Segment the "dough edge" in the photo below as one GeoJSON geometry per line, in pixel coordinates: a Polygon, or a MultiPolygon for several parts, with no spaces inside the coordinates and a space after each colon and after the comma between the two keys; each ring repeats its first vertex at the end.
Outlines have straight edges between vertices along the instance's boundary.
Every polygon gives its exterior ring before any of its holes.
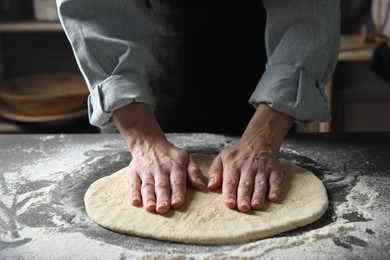
{"type": "MultiPolygon", "coordinates": [[[[149,229],[144,229],[138,230],[131,227],[122,227],[125,222],[120,219],[121,214],[111,217],[103,211],[101,207],[97,207],[93,201],[94,193],[100,192],[101,186],[112,182],[113,178],[117,179],[122,178],[122,184],[126,177],[128,167],[123,168],[115,173],[97,180],[90,186],[85,194],[84,199],[86,210],[89,217],[97,224],[103,227],[116,232],[131,235],[147,238],[174,242],[196,244],[210,245],[238,243],[261,239],[269,237],[304,226],[308,225],[316,221],[322,217],[326,211],[329,203],[326,189],[322,182],[311,172],[287,161],[281,160],[284,171],[289,170],[295,172],[308,172],[317,184],[317,193],[312,195],[313,199],[317,199],[315,206],[310,209],[311,213],[306,211],[304,215],[292,217],[287,217],[279,222],[275,225],[266,226],[260,229],[251,230],[247,228],[239,230],[235,230],[227,235],[225,229],[220,232],[211,229],[210,232],[198,232],[192,229],[190,233],[180,232],[175,232],[172,236],[172,232],[160,231],[161,227],[156,227],[149,229]]],[[[128,204],[123,206],[143,211],[146,215],[154,216],[158,218],[165,218],[168,216],[161,216],[155,213],[148,213],[141,207],[133,207],[127,197],[128,204]]],[[[219,203],[223,204],[222,198],[219,203]]],[[[261,214],[262,211],[256,211],[261,214]]],[[[241,215],[246,213],[237,213],[241,215]]],[[[125,184],[127,188],[127,180],[125,184]]]]}

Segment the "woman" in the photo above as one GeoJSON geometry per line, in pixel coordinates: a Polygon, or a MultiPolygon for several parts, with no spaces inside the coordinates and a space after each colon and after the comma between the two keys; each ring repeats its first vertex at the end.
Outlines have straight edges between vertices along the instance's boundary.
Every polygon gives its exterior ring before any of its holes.
{"type": "Polygon", "coordinates": [[[261,209],[267,199],[273,203],[279,199],[283,174],[278,159],[278,153],[284,138],[294,122],[326,121],[330,119],[324,87],[332,75],[337,61],[339,42],[340,4],[338,0],[241,0],[207,1],[152,0],[148,1],[134,0],[111,1],[97,0],[57,0],[61,22],[74,50],[77,61],[91,91],[88,102],[90,123],[102,128],[114,124],[124,138],[132,156],[128,176],[132,205],[143,205],[147,211],[164,214],[171,208],[180,208],[184,203],[187,180],[195,188],[200,190],[206,187],[201,178],[201,172],[186,151],[171,144],[164,135],[164,131],[191,131],[243,134],[238,142],[221,151],[213,162],[209,174],[208,187],[211,191],[222,186],[224,202],[228,208],[236,208],[242,212],[261,209]]]}

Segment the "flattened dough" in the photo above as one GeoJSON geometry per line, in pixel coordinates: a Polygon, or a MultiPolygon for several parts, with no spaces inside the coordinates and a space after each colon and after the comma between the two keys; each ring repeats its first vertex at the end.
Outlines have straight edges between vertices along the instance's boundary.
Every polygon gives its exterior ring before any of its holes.
{"type": "MultiPolygon", "coordinates": [[[[147,212],[141,207],[132,207],[128,194],[128,186],[126,177],[127,167],[111,175],[97,180],[90,186],[85,195],[85,204],[87,213],[92,220],[98,224],[113,231],[143,237],[184,243],[205,244],[219,244],[240,242],[268,237],[312,223],[323,215],[328,206],[328,199],[326,190],[323,184],[313,173],[286,161],[282,161],[284,176],[281,199],[279,203],[267,203],[264,211],[252,211],[248,213],[243,213],[227,208],[223,203],[221,191],[213,192],[206,191],[199,192],[191,188],[187,189],[186,203],[180,210],[170,210],[167,214],[161,215],[147,212]]],[[[207,175],[209,166],[214,156],[202,154],[192,154],[205,175],[207,175]]]]}

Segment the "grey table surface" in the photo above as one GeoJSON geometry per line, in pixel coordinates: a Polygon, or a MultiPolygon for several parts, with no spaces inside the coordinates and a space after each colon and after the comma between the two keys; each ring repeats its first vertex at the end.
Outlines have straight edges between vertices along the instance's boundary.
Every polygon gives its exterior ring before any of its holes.
{"type": "MultiPolygon", "coordinates": [[[[211,246],[175,243],[119,234],[100,227],[89,219],[84,208],[83,195],[91,183],[128,165],[131,159],[121,135],[115,134],[0,135],[0,259],[222,259],[257,259],[261,257],[271,259],[390,259],[390,133],[358,133],[354,134],[290,134],[282,145],[280,157],[311,171],[324,182],[330,201],[329,207],[322,218],[312,224],[265,239],[234,244],[211,246]]],[[[171,142],[192,152],[215,153],[237,141],[236,137],[211,134],[166,134],[171,142]]]]}

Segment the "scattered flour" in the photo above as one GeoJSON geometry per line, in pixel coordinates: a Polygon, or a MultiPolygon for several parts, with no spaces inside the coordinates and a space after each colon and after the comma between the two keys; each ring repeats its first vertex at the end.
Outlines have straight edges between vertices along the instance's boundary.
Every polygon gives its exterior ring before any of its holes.
{"type": "Polygon", "coordinates": [[[285,252],[278,251],[280,250],[284,251],[288,249],[296,248],[298,246],[306,248],[310,248],[311,251],[320,251],[324,249],[324,245],[323,243],[325,239],[333,238],[347,233],[352,230],[356,229],[356,225],[351,223],[349,224],[335,224],[324,227],[317,230],[312,230],[305,233],[304,234],[291,237],[287,237],[273,238],[265,240],[261,240],[257,242],[251,243],[241,247],[234,251],[229,253],[228,256],[241,257],[265,256],[269,251],[275,253],[275,250],[279,252],[279,255],[285,257],[289,255],[285,252]]]}
{"type": "MultiPolygon", "coordinates": [[[[14,199],[15,195],[3,194],[2,195],[0,204],[1,203],[4,207],[11,208],[14,202],[14,199]]],[[[2,219],[4,215],[2,214],[0,214],[0,219],[2,219]]]]}
{"type": "Polygon", "coordinates": [[[29,154],[37,152],[41,152],[41,151],[34,148],[29,148],[25,149],[22,149],[21,152],[24,153],[28,153],[29,154]]]}
{"type": "Polygon", "coordinates": [[[336,207],[336,213],[341,216],[348,214],[355,213],[367,219],[372,219],[376,217],[372,212],[373,207],[375,207],[378,203],[379,193],[367,184],[367,179],[366,181],[367,176],[362,176],[358,178],[358,181],[355,186],[354,186],[346,197],[346,202],[341,204],[336,207]]]}
{"type": "Polygon", "coordinates": [[[0,192],[5,192],[6,190],[10,191],[12,190],[16,190],[16,188],[21,186],[25,184],[26,182],[25,177],[19,172],[3,172],[2,174],[2,178],[3,178],[6,185],[5,187],[6,188],[1,191],[0,192]]]}
{"type": "Polygon", "coordinates": [[[19,206],[16,212],[16,216],[23,213],[27,210],[34,207],[39,205],[42,204],[50,203],[51,197],[52,192],[56,189],[56,184],[52,184],[50,185],[34,191],[29,192],[19,195],[17,201],[21,206],[19,206]]]}
{"type": "Polygon", "coordinates": [[[48,228],[24,228],[20,234],[24,237],[33,239],[29,243],[18,247],[5,249],[2,253],[8,257],[16,257],[19,259],[59,259],[58,256],[62,259],[94,259],[200,259],[208,260],[215,259],[251,259],[257,257],[265,256],[272,251],[274,256],[276,252],[278,259],[286,259],[289,255],[288,250],[292,250],[298,246],[315,250],[319,252],[324,248],[323,240],[343,235],[357,227],[353,224],[335,224],[317,230],[313,230],[299,236],[274,238],[266,239],[246,244],[233,251],[220,253],[179,254],[167,254],[151,252],[142,252],[105,243],[105,242],[89,238],[80,233],[57,233],[53,232],[48,228]]]}
{"type": "Polygon", "coordinates": [[[296,155],[300,155],[300,153],[295,150],[294,150],[290,148],[288,148],[282,147],[281,151],[292,154],[296,155]]]}
{"type": "MultiPolygon", "coordinates": [[[[50,135],[46,136],[40,136],[39,139],[40,140],[45,142],[46,141],[56,138],[57,137],[53,135],[49,136],[50,135]]],[[[64,137],[63,134],[62,137],[64,137]]]]}
{"type": "MultiPolygon", "coordinates": [[[[90,167],[105,158],[97,155],[92,158],[85,152],[90,151],[103,151],[105,143],[98,143],[68,146],[65,142],[63,146],[49,155],[40,153],[40,159],[18,168],[22,172],[17,172],[15,168],[1,174],[7,186],[0,190],[1,201],[0,206],[0,242],[19,243],[16,247],[7,247],[0,251],[1,259],[143,259],[203,259],[207,260],[220,259],[257,259],[261,257],[268,259],[290,259],[292,255],[299,255],[303,258],[309,258],[316,254],[316,259],[326,259],[334,252],[329,252],[334,246],[333,239],[341,236],[355,233],[362,234],[367,227],[376,228],[375,223],[381,223],[385,221],[358,223],[353,222],[349,223],[341,216],[353,213],[360,215],[367,219],[373,219],[386,218],[386,213],[377,214],[379,193],[370,186],[368,176],[361,176],[342,202],[335,203],[333,210],[337,216],[335,222],[320,228],[297,235],[276,237],[261,240],[244,244],[233,249],[217,253],[204,253],[174,254],[140,251],[107,243],[96,237],[89,237],[71,228],[73,223],[87,225],[85,219],[79,219],[77,215],[71,222],[64,219],[61,213],[67,211],[61,206],[53,205],[55,210],[46,213],[45,217],[51,217],[50,221],[54,223],[55,227],[31,227],[18,223],[9,212],[15,210],[16,215],[25,212],[29,209],[49,202],[51,195],[57,186],[65,177],[75,173],[75,169],[84,173],[90,167]],[[26,191],[21,194],[15,194],[11,192],[21,186],[35,181],[47,181],[47,185],[40,187],[33,191],[26,191]],[[17,227],[16,234],[13,230],[4,229],[2,223],[12,223],[17,227]],[[19,206],[15,209],[15,202],[19,206]]],[[[331,185],[349,185],[354,178],[344,173],[328,173],[324,172],[324,181],[331,185]]],[[[185,144],[191,143],[193,147],[204,145],[205,140],[201,136],[191,139],[185,136],[175,136],[175,142],[185,144]]],[[[213,143],[217,143],[221,146],[227,145],[227,139],[212,135],[207,135],[213,143]]],[[[38,137],[42,142],[51,141],[56,136],[38,137]]],[[[29,154],[38,153],[33,149],[24,147],[23,152],[29,154]]],[[[300,156],[297,151],[287,148],[282,148],[286,152],[300,156]]],[[[60,142],[65,140],[65,136],[60,136],[60,142]]]]}
{"type": "MultiPolygon", "coordinates": [[[[52,222],[58,227],[62,228],[66,228],[71,226],[71,224],[69,223],[64,222],[62,216],[59,215],[54,213],[49,213],[50,218],[51,222],[52,222]]],[[[40,212],[43,213],[45,212],[40,212]]]]}

